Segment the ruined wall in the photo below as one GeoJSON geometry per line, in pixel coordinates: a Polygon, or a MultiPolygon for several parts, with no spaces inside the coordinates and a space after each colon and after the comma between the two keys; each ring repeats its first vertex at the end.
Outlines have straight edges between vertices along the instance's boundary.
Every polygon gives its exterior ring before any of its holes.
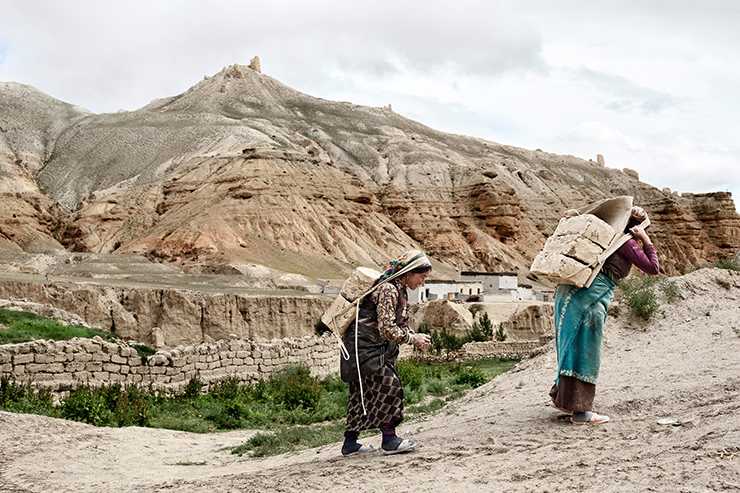
{"type": "Polygon", "coordinates": [[[91,339],[76,338],[69,341],[38,341],[0,346],[0,376],[22,383],[33,383],[36,388],[60,392],[71,390],[82,384],[93,386],[107,385],[115,382],[145,386],[152,384],[155,389],[171,392],[180,392],[191,378],[197,378],[208,388],[213,384],[229,378],[244,382],[266,378],[289,365],[301,364],[310,368],[312,375],[322,377],[339,371],[339,359],[336,339],[332,335],[276,340],[264,344],[240,339],[225,340],[210,344],[202,344],[159,351],[147,359],[141,358],[133,347],[103,341],[98,337],[91,339]]]}
{"type": "Polygon", "coordinates": [[[533,351],[547,343],[552,337],[548,336],[544,336],[538,340],[522,341],[505,341],[501,342],[497,341],[475,342],[465,344],[458,353],[458,360],[465,360],[507,358],[523,358],[529,355],[533,351]]]}
{"type": "MultiPolygon", "coordinates": [[[[180,393],[193,377],[204,383],[204,391],[219,382],[230,379],[245,382],[268,378],[287,366],[300,364],[309,368],[313,376],[322,377],[339,372],[339,353],[336,338],[331,334],[320,336],[275,340],[265,343],[235,339],[158,351],[148,358],[142,358],[132,346],[106,342],[99,337],[88,339],[77,338],[67,341],[50,341],[44,340],[0,346],[0,377],[21,383],[31,383],[38,389],[48,390],[58,394],[75,389],[82,385],[96,387],[118,383],[125,385],[151,386],[158,391],[180,393]]],[[[506,358],[523,358],[550,340],[552,336],[544,336],[536,341],[516,341],[468,343],[457,353],[455,360],[506,358]]],[[[416,353],[409,345],[401,345],[399,359],[413,358],[416,353]]]]}

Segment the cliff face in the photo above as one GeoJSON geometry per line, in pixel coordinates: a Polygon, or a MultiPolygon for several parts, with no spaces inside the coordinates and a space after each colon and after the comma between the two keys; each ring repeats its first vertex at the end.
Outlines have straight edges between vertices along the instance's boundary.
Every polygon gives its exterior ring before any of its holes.
{"type": "Polygon", "coordinates": [[[39,205],[26,207],[5,188],[4,217],[15,214],[40,240],[22,242],[0,230],[9,244],[27,251],[51,250],[62,245],[72,251],[138,253],[201,271],[230,263],[254,262],[284,271],[329,277],[345,276],[353,265],[381,265],[409,248],[419,247],[436,260],[435,274],[452,278],[457,270],[516,270],[524,275],[564,210],[611,196],[630,195],[652,215],[652,232],[665,274],[685,272],[691,264],[734,254],[740,247],[740,218],[728,193],[674,196],[641,182],[633,175],[591,161],[505,146],[483,140],[438,132],[387,110],[321,100],[304,95],[251,68],[236,65],[202,81],[181,95],[156,101],[134,112],[92,115],[35,93],[7,86],[0,93],[0,109],[14,105],[27,107],[30,115],[52,106],[44,118],[24,121],[21,111],[1,117],[3,163],[31,162],[24,183],[39,205]],[[22,137],[34,131],[45,136],[43,142],[22,137]]]}
{"type": "Polygon", "coordinates": [[[243,339],[266,341],[288,337],[306,337],[314,334],[313,324],[329,306],[331,299],[323,297],[293,296],[254,296],[238,294],[213,294],[186,290],[113,287],[88,283],[78,285],[61,283],[56,283],[45,289],[42,284],[29,282],[1,282],[0,287],[0,299],[21,298],[78,314],[90,326],[104,328],[147,344],[154,344],[153,327],[160,327],[165,346],[171,347],[227,339],[233,334],[243,339]]]}

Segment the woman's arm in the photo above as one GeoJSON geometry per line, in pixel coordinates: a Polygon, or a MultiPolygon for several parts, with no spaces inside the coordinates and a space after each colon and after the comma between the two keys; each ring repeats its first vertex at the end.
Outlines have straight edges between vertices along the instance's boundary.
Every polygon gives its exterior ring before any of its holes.
{"type": "Polygon", "coordinates": [[[659,272],[659,264],[656,251],[650,239],[645,231],[638,226],[630,228],[630,232],[635,238],[628,241],[619,251],[620,255],[644,272],[650,275],[657,275],[659,272]],[[635,239],[641,240],[643,245],[641,248],[635,239]]]}
{"type": "Polygon", "coordinates": [[[408,343],[410,334],[408,318],[400,325],[396,325],[396,310],[398,302],[398,297],[402,295],[394,284],[389,282],[379,287],[373,295],[376,299],[378,326],[380,336],[384,338],[399,344],[408,343]]]}

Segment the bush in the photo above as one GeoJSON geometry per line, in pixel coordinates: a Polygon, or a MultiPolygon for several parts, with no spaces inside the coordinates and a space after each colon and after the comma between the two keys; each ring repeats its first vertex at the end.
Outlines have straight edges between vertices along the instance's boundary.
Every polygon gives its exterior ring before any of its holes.
{"type": "Polygon", "coordinates": [[[183,397],[187,399],[194,399],[200,396],[203,388],[203,383],[196,378],[191,378],[183,390],[183,397]]]}
{"type": "Polygon", "coordinates": [[[659,309],[659,304],[654,289],[657,279],[648,277],[642,280],[631,278],[622,281],[618,286],[623,296],[626,301],[631,315],[647,322],[659,309]]]}
{"type": "Polygon", "coordinates": [[[663,292],[667,299],[669,303],[680,297],[681,293],[679,288],[676,282],[665,278],[660,281],[659,285],[659,289],[663,292]]]}
{"type": "Polygon", "coordinates": [[[417,390],[422,386],[424,374],[424,370],[412,360],[408,361],[398,361],[398,372],[404,387],[404,389],[413,390],[417,390]]]}
{"type": "Polygon", "coordinates": [[[719,259],[714,262],[713,265],[716,268],[725,269],[735,271],[740,271],[740,261],[736,258],[722,258],[724,259],[719,259]]]}
{"type": "Polygon", "coordinates": [[[271,376],[269,382],[273,397],[276,401],[283,404],[287,409],[292,410],[300,407],[310,410],[314,409],[320,400],[323,389],[319,383],[317,378],[311,377],[309,369],[301,364],[297,366],[289,366],[277,373],[271,376]]]}
{"type": "Polygon", "coordinates": [[[480,369],[476,367],[459,367],[457,371],[457,375],[455,379],[455,383],[461,385],[469,385],[473,388],[476,388],[486,383],[487,379],[480,369]]]}
{"type": "Polygon", "coordinates": [[[495,334],[495,339],[500,342],[502,342],[506,340],[507,336],[504,330],[503,323],[500,323],[498,328],[495,334]]]}
{"type": "MultiPolygon", "coordinates": [[[[27,395],[27,389],[23,386],[10,381],[7,377],[3,377],[0,381],[0,407],[5,408],[12,404],[20,402],[27,395]]],[[[29,386],[29,390],[32,391],[29,386]]]]}
{"type": "Polygon", "coordinates": [[[130,426],[138,426],[147,427],[152,415],[149,403],[146,398],[146,395],[134,384],[129,384],[121,394],[113,410],[117,423],[119,427],[130,426]]]}
{"type": "Polygon", "coordinates": [[[316,335],[320,336],[327,332],[331,332],[331,330],[319,317],[314,324],[314,330],[316,335]]]}
{"type": "Polygon", "coordinates": [[[486,312],[483,312],[479,319],[481,330],[486,337],[490,339],[494,336],[493,329],[493,324],[486,312]]]}
{"type": "Polygon", "coordinates": [[[467,332],[467,340],[474,342],[483,342],[488,340],[488,338],[483,332],[478,324],[479,323],[474,322],[471,327],[467,332]]]}
{"type": "Polygon", "coordinates": [[[434,354],[440,355],[444,350],[446,357],[450,358],[451,354],[460,350],[465,343],[469,341],[468,337],[459,337],[443,328],[441,331],[432,330],[431,334],[431,348],[434,354]]]}
{"type": "Polygon", "coordinates": [[[483,306],[480,304],[474,304],[469,307],[469,310],[473,316],[473,317],[477,316],[475,315],[482,310],[483,310],[483,306]]]}
{"type": "Polygon", "coordinates": [[[133,347],[141,358],[144,364],[147,362],[148,358],[156,353],[156,350],[150,347],[143,344],[134,344],[133,347]]]}
{"type": "Polygon", "coordinates": [[[54,417],[58,415],[57,409],[53,405],[53,397],[50,390],[37,390],[32,387],[30,383],[24,384],[19,384],[4,377],[0,381],[0,408],[8,411],[26,413],[40,414],[54,417]]]}
{"type": "Polygon", "coordinates": [[[233,378],[231,378],[219,382],[211,388],[210,394],[216,401],[226,401],[235,400],[245,393],[239,381],[233,378]]]}
{"type": "Polygon", "coordinates": [[[82,386],[71,393],[69,397],[63,400],[61,408],[61,414],[64,418],[82,422],[98,426],[105,426],[110,424],[114,419],[113,413],[106,407],[105,399],[102,393],[94,391],[86,386],[82,386]]]}

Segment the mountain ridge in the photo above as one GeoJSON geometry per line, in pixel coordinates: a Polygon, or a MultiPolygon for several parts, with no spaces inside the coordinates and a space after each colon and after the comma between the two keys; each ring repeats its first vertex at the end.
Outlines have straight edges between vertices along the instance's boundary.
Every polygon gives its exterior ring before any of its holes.
{"type": "Polygon", "coordinates": [[[5,210],[26,210],[22,222],[35,242],[17,242],[13,224],[3,223],[0,238],[23,250],[61,249],[98,253],[135,253],[201,270],[228,263],[252,262],[287,271],[341,276],[356,264],[380,266],[406,249],[421,248],[434,257],[447,277],[461,270],[515,270],[527,277],[529,264],[566,209],[614,195],[630,195],[652,215],[654,239],[666,274],[686,273],[690,265],[730,255],[740,249],[740,218],[729,193],[677,195],[641,183],[633,174],[574,157],[528,150],[438,131],[386,109],[330,101],[305,95],[252,68],[234,64],[176,96],[158,99],[135,111],[93,115],[68,104],[39,97],[34,101],[20,99],[5,85],[0,93],[0,109],[26,104],[34,115],[46,107],[46,120],[33,120],[17,126],[0,116],[0,128],[7,129],[0,140],[0,166],[10,183],[0,191],[5,210]],[[20,198],[11,191],[15,183],[25,183],[20,198]],[[30,139],[36,124],[46,140],[30,139]],[[17,161],[34,163],[22,174],[17,161]]]}

